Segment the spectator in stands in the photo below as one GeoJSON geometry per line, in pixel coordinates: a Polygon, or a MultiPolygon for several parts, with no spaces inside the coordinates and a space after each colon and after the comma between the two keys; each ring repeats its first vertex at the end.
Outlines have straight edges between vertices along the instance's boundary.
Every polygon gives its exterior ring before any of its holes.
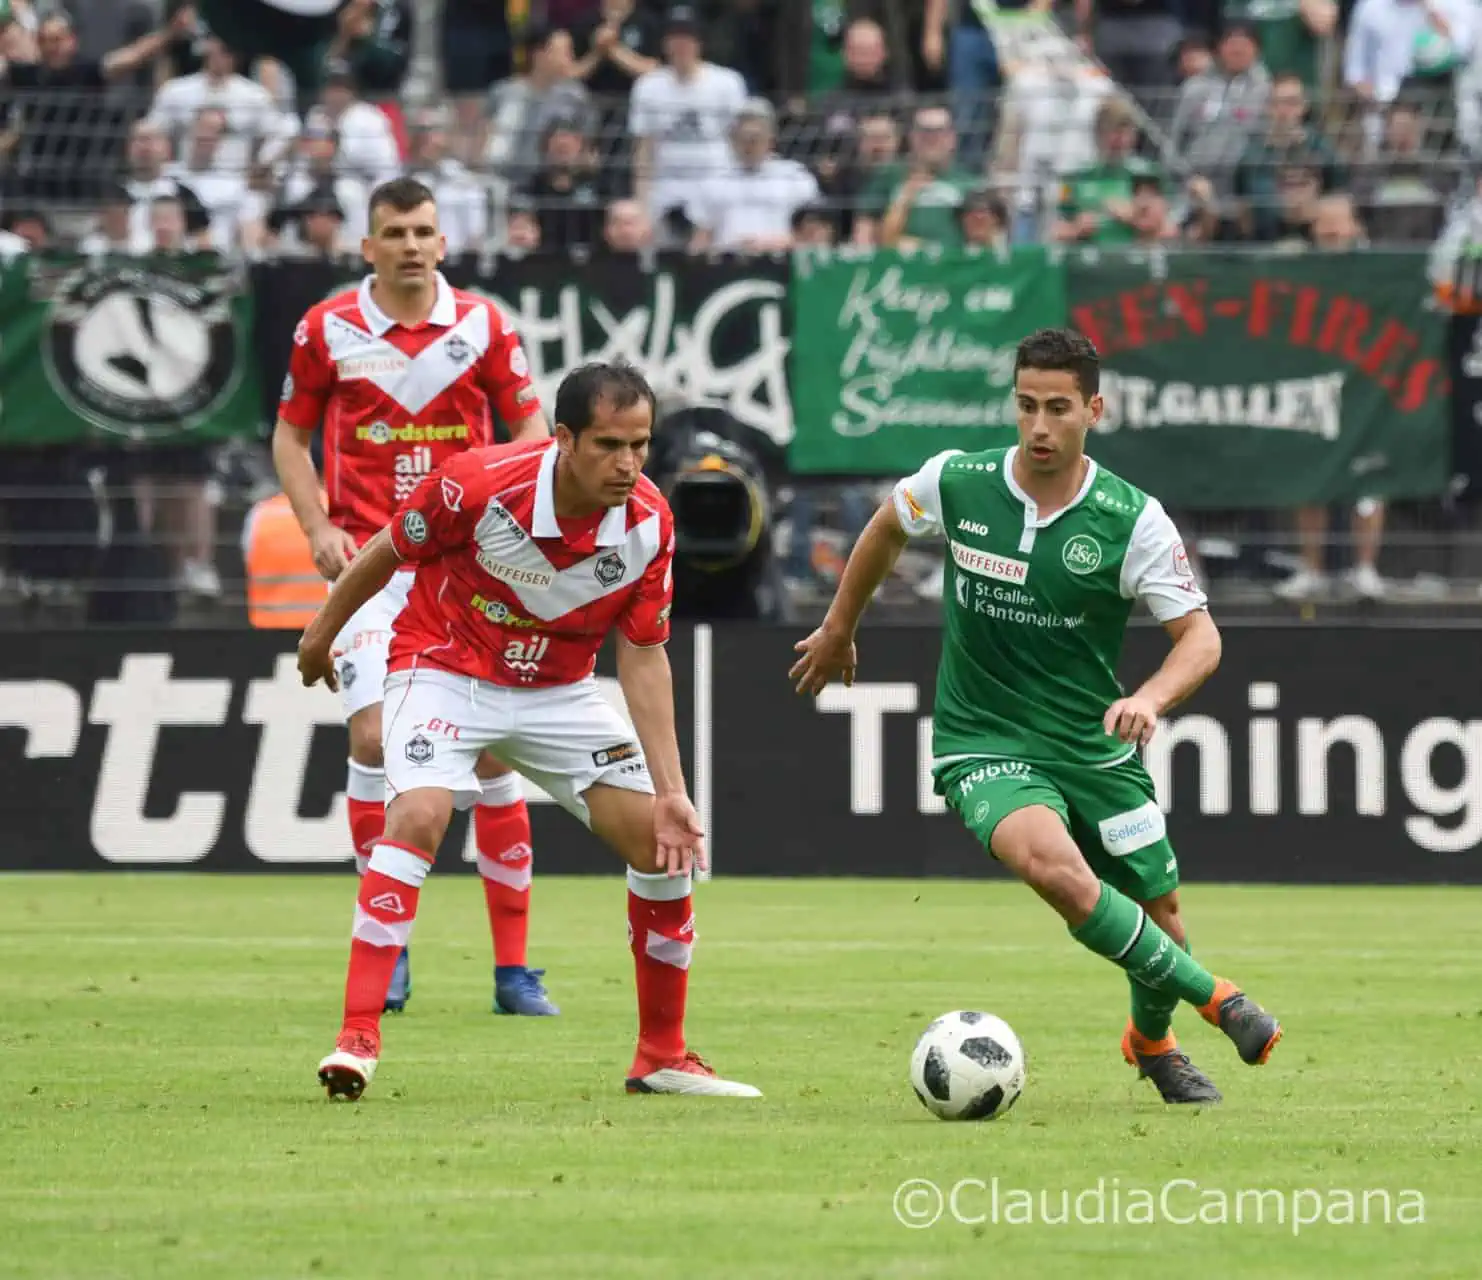
{"type": "Polygon", "coordinates": [[[922,58],[932,67],[941,68],[946,58],[947,82],[953,98],[955,124],[964,157],[973,165],[987,154],[992,125],[992,102],[1000,85],[1002,70],[991,30],[985,25],[984,16],[1001,10],[1020,15],[1026,12],[1050,13],[1051,0],[1007,0],[985,5],[969,0],[926,0],[923,28],[922,58]],[[945,34],[950,24],[950,36],[945,34]]]}
{"type": "Polygon", "coordinates": [[[210,216],[201,200],[178,176],[178,168],[171,164],[171,143],[159,126],[148,120],[140,120],[130,130],[124,184],[133,202],[131,217],[131,238],[134,243],[147,245],[152,242],[153,204],[156,199],[166,196],[177,198],[182,204],[191,234],[204,233],[210,225],[210,216]]]}
{"type": "Polygon", "coordinates": [[[1146,176],[1163,176],[1159,168],[1135,154],[1138,132],[1135,118],[1129,106],[1117,99],[1108,99],[1098,110],[1096,120],[1097,163],[1066,174],[1062,185],[1059,218],[1054,228],[1054,238],[1061,241],[1084,241],[1104,245],[1128,244],[1135,236],[1131,225],[1133,181],[1146,176]]]}
{"type": "Polygon", "coordinates": [[[209,234],[202,238],[201,244],[224,253],[240,248],[239,226],[248,202],[247,169],[224,161],[221,148],[227,129],[227,117],[220,109],[208,108],[198,113],[188,135],[182,161],[166,168],[164,176],[192,192],[209,215],[209,234]]]}
{"type": "Polygon", "coordinates": [[[1322,196],[1317,203],[1311,226],[1311,237],[1314,249],[1324,252],[1351,252],[1367,247],[1368,241],[1358,217],[1353,199],[1349,194],[1340,192],[1322,196]]]}
{"type": "Polygon", "coordinates": [[[551,250],[588,251],[601,240],[605,205],[616,193],[610,173],[601,166],[596,150],[584,132],[584,122],[577,118],[557,118],[549,122],[543,142],[543,164],[525,191],[538,211],[541,247],[551,250]]]}
{"type": "Polygon", "coordinates": [[[1171,214],[1169,201],[1163,181],[1158,176],[1149,174],[1133,180],[1129,225],[1133,234],[1132,245],[1146,248],[1177,243],[1182,239],[1181,229],[1171,214]]]}
{"type": "Polygon", "coordinates": [[[1456,171],[1423,153],[1423,134],[1420,114],[1415,104],[1401,96],[1385,108],[1385,131],[1378,154],[1355,174],[1354,193],[1363,209],[1371,241],[1376,244],[1427,244],[1435,240],[1443,227],[1446,209],[1456,185],[1456,171]]]}
{"type": "Polygon", "coordinates": [[[114,170],[124,126],[122,106],[107,93],[109,82],[119,80],[153,61],[164,50],[173,32],[168,28],[156,31],[93,62],[79,58],[77,38],[69,19],[59,13],[48,15],[38,28],[36,45],[41,61],[33,63],[12,63],[5,67],[4,131],[0,136],[0,156],[10,156],[13,191],[34,199],[75,203],[85,201],[98,192],[103,176],[114,170]]]}
{"type": "Polygon", "coordinates": [[[1322,87],[1323,56],[1338,29],[1339,6],[1336,0],[1225,0],[1219,0],[1219,14],[1222,25],[1243,24],[1251,27],[1261,52],[1261,60],[1272,77],[1288,74],[1297,76],[1306,90],[1312,94],[1322,87]]]}
{"type": "Polygon", "coordinates": [[[1181,39],[1175,49],[1175,81],[1179,86],[1210,69],[1213,63],[1213,57],[1207,36],[1201,32],[1189,32],[1181,39]]]}
{"type": "Polygon", "coordinates": [[[1175,49],[1183,33],[1178,0],[1074,0],[1074,17],[1077,40],[1087,53],[1095,52],[1114,80],[1135,94],[1151,114],[1166,117],[1164,96],[1171,83],[1175,49]]]}
{"type": "Polygon", "coordinates": [[[1007,59],[1001,68],[1006,84],[992,170],[999,184],[1008,189],[1016,188],[1015,205],[1021,213],[1020,239],[1031,237],[1039,210],[1064,176],[1093,166],[1097,159],[1097,122],[1102,106],[1119,92],[1099,66],[1084,57],[1069,41],[1041,41],[1033,46],[1025,45],[1020,56],[1007,59]]]}
{"type": "Polygon", "coordinates": [[[450,117],[447,107],[423,109],[412,117],[409,137],[410,147],[407,173],[421,182],[433,192],[438,206],[439,220],[451,256],[481,252],[488,237],[490,195],[485,185],[453,154],[449,134],[450,117]]]}
{"type": "Polygon", "coordinates": [[[956,166],[956,139],[950,114],[945,107],[925,106],[918,108],[913,118],[907,162],[881,167],[865,197],[865,204],[856,220],[855,243],[894,247],[925,243],[957,248],[962,243],[958,214],[967,191],[975,185],[974,179],[956,166]]]}
{"type": "Polygon", "coordinates": [[[540,220],[536,209],[525,197],[517,196],[509,204],[506,215],[505,240],[502,252],[510,257],[521,257],[538,251],[542,248],[540,220]]]}
{"type": "Polygon", "coordinates": [[[235,55],[219,38],[209,35],[202,42],[202,70],[166,81],[159,89],[148,117],[165,132],[178,152],[183,148],[185,139],[197,117],[207,108],[223,112],[226,129],[217,149],[218,166],[243,173],[255,159],[274,164],[288,154],[299,123],[291,113],[281,112],[266,88],[238,73],[235,55]]]}
{"type": "Polygon", "coordinates": [[[444,0],[441,13],[441,64],[445,89],[451,98],[454,115],[453,138],[460,160],[473,166],[482,162],[486,137],[483,117],[489,87],[507,80],[514,72],[514,49],[505,0],[444,0]]]}
{"type": "Polygon", "coordinates": [[[53,233],[51,223],[42,211],[31,209],[21,209],[6,214],[0,224],[3,230],[18,238],[25,246],[25,251],[34,254],[44,253],[52,247],[53,233]]]}
{"type": "Polygon", "coordinates": [[[774,111],[764,98],[748,99],[737,114],[731,137],[733,159],[725,169],[698,180],[685,214],[695,229],[690,246],[693,252],[716,250],[760,253],[785,251],[793,245],[793,221],[797,210],[819,199],[819,187],[813,175],[799,162],[779,157],[774,150],[776,127],[774,111]]]}
{"type": "Polygon", "coordinates": [[[401,154],[389,120],[381,110],[359,99],[355,74],[347,62],[335,61],[326,66],[320,101],[308,115],[307,123],[331,128],[338,140],[334,164],[340,173],[358,179],[368,190],[399,175],[402,168],[401,154]]]}
{"type": "Polygon", "coordinates": [[[842,243],[854,243],[857,216],[867,193],[881,169],[899,161],[901,142],[900,128],[891,110],[883,106],[870,108],[859,120],[857,130],[831,140],[815,162],[814,169],[822,195],[835,210],[837,218],[836,237],[842,243]]]}
{"type": "Polygon", "coordinates": [[[653,246],[652,226],[644,206],[636,199],[627,198],[615,201],[608,206],[603,229],[603,243],[609,252],[621,254],[635,254],[649,251],[653,246]]]}
{"type": "Polygon", "coordinates": [[[1271,85],[1270,75],[1262,64],[1254,26],[1245,22],[1227,23],[1216,47],[1214,63],[1208,71],[1186,82],[1179,93],[1170,132],[1174,146],[1198,173],[1210,180],[1219,196],[1229,195],[1233,185],[1235,168],[1262,124],[1271,85]]]}
{"type": "Polygon", "coordinates": [[[486,162],[516,185],[528,183],[540,166],[542,140],[552,120],[559,117],[586,120],[591,112],[586,88],[573,76],[574,62],[571,34],[562,28],[534,32],[527,43],[530,59],[529,73],[498,83],[490,94],[489,109],[491,132],[485,154],[486,162]]]}
{"type": "Polygon", "coordinates": [[[1000,254],[1008,253],[1010,246],[1009,219],[1007,207],[1002,197],[991,187],[985,184],[977,187],[967,193],[960,210],[961,235],[964,246],[971,248],[988,249],[1000,254]]]}
{"type": "Polygon", "coordinates": [[[325,56],[330,61],[342,60],[349,65],[361,92],[372,101],[392,101],[400,91],[410,67],[414,21],[410,0],[345,0],[336,16],[337,30],[325,56]]]}
{"type": "Polygon", "coordinates": [[[133,226],[134,201],[128,189],[121,182],[104,191],[95,227],[79,241],[79,252],[87,256],[130,255],[147,252],[150,240],[143,226],[137,229],[133,226]]]}
{"type": "Polygon", "coordinates": [[[573,32],[576,57],[571,73],[597,98],[616,101],[624,110],[635,83],[640,77],[658,69],[661,64],[661,33],[652,15],[636,5],[635,0],[602,0],[601,11],[573,32]]]}
{"type": "Polygon", "coordinates": [[[159,195],[150,202],[150,240],[147,247],[147,253],[174,254],[188,252],[196,248],[196,237],[190,233],[187,222],[185,205],[178,195],[159,195]]]}
{"type": "Polygon", "coordinates": [[[1232,212],[1246,237],[1261,241],[1275,241],[1282,234],[1283,208],[1279,193],[1279,176],[1290,166],[1319,171],[1321,192],[1337,190],[1347,179],[1334,152],[1323,136],[1306,122],[1308,104],[1303,82],[1296,72],[1283,72],[1274,77],[1266,106],[1266,131],[1249,143],[1233,175],[1232,192],[1239,206],[1232,212]]]}
{"type": "Polygon", "coordinates": [[[687,242],[689,232],[682,213],[696,182],[726,169],[731,161],[728,139],[735,116],[746,98],[745,84],[738,72],[703,60],[699,19],[695,10],[684,4],[670,9],[665,22],[664,49],[665,65],[640,77],[634,87],[630,107],[629,132],[635,139],[635,193],[650,214],[659,247],[687,242]]]}
{"type": "MultiPolygon", "coordinates": [[[[298,208],[315,190],[326,184],[331,186],[344,220],[343,234],[350,243],[357,243],[368,231],[367,209],[369,189],[362,180],[341,171],[337,161],[338,137],[326,122],[310,119],[298,141],[296,159],[277,192],[254,193],[243,216],[243,243],[251,251],[265,246],[272,231],[271,209],[282,211],[298,208]]],[[[288,223],[285,228],[284,237],[296,235],[296,224],[288,223]]]]}
{"type": "MultiPolygon", "coordinates": [[[[909,10],[919,10],[920,5],[896,0],[778,0],[772,25],[762,27],[770,48],[768,90],[785,103],[788,116],[802,116],[808,110],[804,94],[814,100],[842,98],[855,86],[867,86],[865,92],[878,92],[872,87],[885,79],[894,93],[909,93],[914,81],[909,38],[909,10]],[[875,39],[867,28],[855,29],[864,21],[879,33],[878,53],[871,47],[875,39]]],[[[765,6],[757,6],[763,10],[755,16],[765,22],[765,6]]]]}
{"type": "Polygon", "coordinates": [[[798,247],[826,248],[835,244],[838,237],[838,225],[832,210],[823,204],[810,204],[797,209],[793,219],[793,242],[798,247]]]}
{"type": "MultiPolygon", "coordinates": [[[[1351,14],[1343,59],[1343,80],[1363,102],[1377,108],[1395,100],[1406,81],[1419,73],[1446,67],[1458,57],[1463,62],[1471,53],[1476,24],[1474,5],[1464,0],[1358,0],[1351,14]]],[[[1376,146],[1383,126],[1377,111],[1371,110],[1364,123],[1369,144],[1376,146]]]]}
{"type": "Polygon", "coordinates": [[[878,22],[861,17],[847,25],[842,42],[842,71],[837,84],[829,91],[818,96],[807,110],[809,122],[803,133],[811,140],[828,133],[839,135],[858,130],[864,119],[907,98],[911,83],[890,63],[885,33],[878,22]]]}
{"type": "Polygon", "coordinates": [[[335,258],[348,253],[355,247],[345,234],[345,214],[340,204],[332,180],[322,180],[296,205],[275,210],[269,219],[269,229],[274,237],[273,247],[279,256],[289,259],[325,260],[335,258]]]}

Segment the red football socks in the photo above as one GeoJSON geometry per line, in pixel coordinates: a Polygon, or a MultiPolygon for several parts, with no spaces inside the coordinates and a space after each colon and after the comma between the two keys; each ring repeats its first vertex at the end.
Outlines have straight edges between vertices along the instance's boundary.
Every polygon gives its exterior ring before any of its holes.
{"type": "Polygon", "coordinates": [[[358,873],[364,874],[372,849],[384,831],[384,776],[382,770],[367,767],[352,760],[348,764],[347,788],[346,792],[349,827],[358,873]]]}
{"type": "Polygon", "coordinates": [[[525,966],[527,959],[527,943],[532,861],[530,818],[518,776],[511,774],[485,782],[482,797],[474,812],[477,866],[484,888],[496,967],[525,966]]]}
{"type": "Polygon", "coordinates": [[[695,937],[690,878],[640,874],[628,871],[628,909],[630,944],[635,963],[639,1027],[638,1066],[654,1067],[672,1062],[685,1054],[684,1022],[688,972],[695,937]]]}
{"type": "Polygon", "coordinates": [[[376,842],[366,873],[361,877],[354,915],[343,1030],[362,1030],[377,1036],[387,991],[399,953],[409,943],[422,884],[431,866],[431,856],[411,847],[383,840],[376,842]]]}

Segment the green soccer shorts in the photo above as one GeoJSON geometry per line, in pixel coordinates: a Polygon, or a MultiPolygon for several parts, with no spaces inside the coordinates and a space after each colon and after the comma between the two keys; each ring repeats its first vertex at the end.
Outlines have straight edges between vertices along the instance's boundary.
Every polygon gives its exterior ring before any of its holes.
{"type": "Polygon", "coordinates": [[[1115,765],[1101,768],[1073,765],[1049,765],[986,759],[954,762],[937,771],[937,789],[991,856],[991,839],[997,824],[1011,812],[1033,805],[1044,805],[1058,814],[1096,876],[1129,897],[1146,903],[1179,887],[1177,860],[1167,836],[1165,818],[1157,802],[1153,782],[1136,754],[1115,765]]]}

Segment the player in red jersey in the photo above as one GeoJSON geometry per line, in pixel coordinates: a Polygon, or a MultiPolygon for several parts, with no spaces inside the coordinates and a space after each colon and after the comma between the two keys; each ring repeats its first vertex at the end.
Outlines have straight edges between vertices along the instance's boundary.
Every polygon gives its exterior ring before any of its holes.
{"type": "MultiPolygon", "coordinates": [[[[517,439],[548,438],[549,432],[517,338],[499,312],[484,298],[452,288],[436,269],[445,252],[432,193],[418,181],[404,178],[384,184],[370,196],[370,232],[363,253],[375,272],[358,286],[313,307],[297,327],[272,447],[278,474],[324,576],[332,582],[423,479],[452,456],[494,442],[492,409],[517,439]],[[323,425],[325,511],[310,451],[312,433],[323,425]]],[[[519,778],[490,759],[480,767],[482,789],[474,820],[478,859],[493,938],[496,1012],[536,1015],[558,1013],[526,959],[531,856],[530,823],[519,778]]],[[[385,786],[382,762],[382,702],[392,622],[405,605],[413,574],[405,570],[354,613],[336,638],[341,696],[350,738],[347,793],[352,842],[361,874],[384,827],[385,786]]],[[[385,993],[387,1010],[402,1010],[410,994],[409,956],[403,951],[385,993]]]]}
{"type": "Polygon", "coordinates": [[[391,802],[356,903],[342,1031],[318,1073],[330,1096],[358,1098],[374,1074],[380,1052],[381,993],[416,916],[419,892],[453,812],[478,796],[477,763],[485,750],[536,782],[627,862],[629,936],[636,969],[639,1021],[638,1047],[626,1083],[628,1091],[759,1097],[754,1087],[721,1079],[685,1044],[683,1023],[694,925],[690,894],[692,865],[705,866],[703,832],[687,793],[675,732],[672,680],[666,649],[672,594],[673,519],[658,489],[641,474],[655,418],[654,392],[631,366],[593,364],[570,373],[556,394],[556,442],[501,445],[452,458],[417,489],[390,525],[363,547],[302,639],[298,661],[305,684],[337,681],[330,648],[344,621],[406,562],[417,567],[408,606],[395,623],[386,698],[385,765],[391,802]],[[634,728],[603,699],[592,673],[598,649],[613,627],[619,631],[616,669],[634,728]]]}

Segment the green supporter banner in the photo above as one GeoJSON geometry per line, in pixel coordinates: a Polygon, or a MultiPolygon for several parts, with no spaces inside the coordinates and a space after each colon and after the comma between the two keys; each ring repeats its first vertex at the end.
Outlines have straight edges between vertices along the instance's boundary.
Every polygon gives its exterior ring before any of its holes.
{"type": "Polygon", "coordinates": [[[258,434],[262,424],[261,399],[251,355],[253,301],[245,271],[210,254],[137,258],[20,258],[0,269],[0,448],[117,443],[139,447],[258,434]]]}
{"type": "Polygon", "coordinates": [[[1022,335],[1042,326],[1064,324],[1066,312],[1066,271],[1039,249],[1021,249],[1006,257],[969,251],[909,256],[886,252],[862,257],[795,258],[791,293],[794,342],[789,368],[796,433],[789,447],[789,464],[796,473],[898,475],[915,470],[925,458],[948,447],[975,450],[1011,442],[1015,437],[1012,378],[1015,347],[1022,335]]]}
{"type": "Polygon", "coordinates": [[[1072,258],[1068,265],[1069,323],[1092,339],[1102,356],[1106,417],[1087,443],[1090,455],[1171,506],[1189,508],[1281,507],[1348,502],[1365,497],[1418,498],[1443,493],[1452,474],[1445,318],[1430,309],[1424,255],[1382,253],[1261,256],[1196,252],[1138,260],[1101,255],[1072,258]]]}

